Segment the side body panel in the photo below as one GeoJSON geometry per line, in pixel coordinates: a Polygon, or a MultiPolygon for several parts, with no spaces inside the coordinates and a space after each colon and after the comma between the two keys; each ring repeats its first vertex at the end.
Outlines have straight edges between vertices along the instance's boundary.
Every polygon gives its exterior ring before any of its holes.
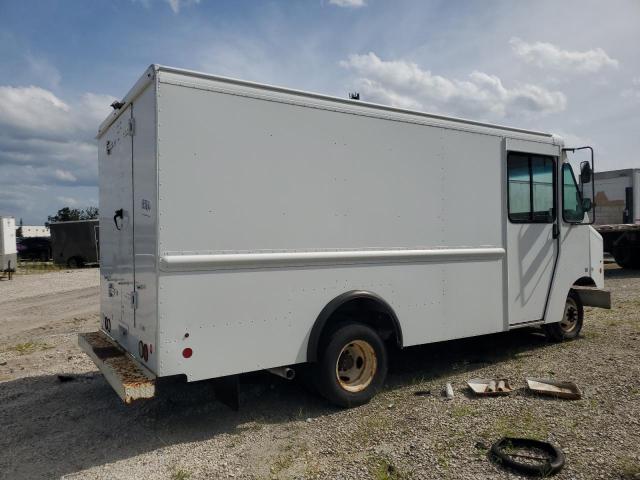
{"type": "Polygon", "coordinates": [[[484,257],[454,256],[448,259],[407,262],[358,261],[319,266],[311,264],[267,268],[259,264],[249,267],[202,271],[159,271],[159,375],[183,373],[194,380],[306,361],[307,338],[316,318],[327,303],[347,290],[369,290],[386,299],[401,321],[405,346],[504,330],[504,235],[502,167],[504,143],[502,137],[298,106],[275,100],[260,100],[242,95],[161,83],[158,87],[159,257],[186,255],[266,254],[276,252],[350,252],[457,249],[490,247],[503,253],[484,257]],[[183,359],[180,352],[186,347],[194,349],[191,359],[183,359]]]}

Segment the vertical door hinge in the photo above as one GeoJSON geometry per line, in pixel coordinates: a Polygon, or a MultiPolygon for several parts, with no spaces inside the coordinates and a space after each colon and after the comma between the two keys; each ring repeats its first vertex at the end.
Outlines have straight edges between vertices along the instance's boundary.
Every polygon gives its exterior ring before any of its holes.
{"type": "Polygon", "coordinates": [[[131,294],[131,306],[135,311],[138,307],[138,295],[137,291],[134,290],[131,294]]]}
{"type": "Polygon", "coordinates": [[[135,132],[135,120],[132,116],[129,120],[128,125],[127,135],[132,136],[134,136],[135,132]]]}

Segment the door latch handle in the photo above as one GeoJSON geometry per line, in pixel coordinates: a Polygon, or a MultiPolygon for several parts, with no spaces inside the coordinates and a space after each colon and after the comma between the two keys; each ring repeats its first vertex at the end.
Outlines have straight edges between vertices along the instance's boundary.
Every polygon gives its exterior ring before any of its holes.
{"type": "Polygon", "coordinates": [[[118,217],[123,220],[123,216],[124,212],[122,208],[115,211],[115,214],[113,218],[115,226],[117,230],[121,230],[121,226],[118,225],[118,220],[117,222],[118,217]]]}

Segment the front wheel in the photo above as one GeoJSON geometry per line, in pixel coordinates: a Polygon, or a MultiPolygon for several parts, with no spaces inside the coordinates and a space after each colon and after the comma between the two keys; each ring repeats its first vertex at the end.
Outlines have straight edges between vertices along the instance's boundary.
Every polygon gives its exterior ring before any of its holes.
{"type": "Polygon", "coordinates": [[[338,327],[329,334],[316,369],[316,381],[318,391],[331,402],[342,407],[352,407],[367,403],[383,385],[387,372],[387,353],[385,345],[376,331],[366,325],[359,323],[348,323],[338,327]]]}
{"type": "Polygon", "coordinates": [[[550,341],[559,342],[575,339],[579,334],[582,328],[583,322],[583,306],[578,295],[574,291],[570,291],[566,301],[562,319],[559,322],[546,324],[542,327],[550,341]]]}

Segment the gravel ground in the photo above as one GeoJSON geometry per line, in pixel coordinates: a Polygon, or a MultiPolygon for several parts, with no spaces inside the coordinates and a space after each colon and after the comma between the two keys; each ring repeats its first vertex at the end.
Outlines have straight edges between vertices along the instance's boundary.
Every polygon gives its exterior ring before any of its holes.
{"type": "Polygon", "coordinates": [[[520,478],[488,462],[484,446],[507,434],[551,440],[566,452],[567,464],[557,479],[640,479],[640,272],[624,271],[613,266],[606,273],[606,286],[613,291],[613,310],[587,309],[583,334],[577,341],[550,345],[537,330],[523,330],[408,349],[394,355],[387,386],[370,404],[353,410],[336,410],[298,384],[261,372],[243,378],[240,413],[235,413],[213,399],[210,383],[182,384],[163,382],[158,399],[126,408],[91,363],[75,346],[75,333],[98,328],[97,270],[87,270],[18,277],[13,282],[0,283],[0,478],[132,479],[137,478],[186,480],[211,478],[288,479],[483,479],[520,478]],[[526,375],[574,380],[584,392],[581,401],[567,401],[530,396],[523,389],[526,375]],[[471,377],[508,377],[517,389],[510,397],[474,399],[464,386],[471,377]],[[454,384],[455,398],[448,402],[439,394],[446,381],[454,384]],[[60,382],[57,374],[69,374],[72,381],[60,382]],[[432,392],[422,397],[414,394],[419,390],[432,392]]]}

